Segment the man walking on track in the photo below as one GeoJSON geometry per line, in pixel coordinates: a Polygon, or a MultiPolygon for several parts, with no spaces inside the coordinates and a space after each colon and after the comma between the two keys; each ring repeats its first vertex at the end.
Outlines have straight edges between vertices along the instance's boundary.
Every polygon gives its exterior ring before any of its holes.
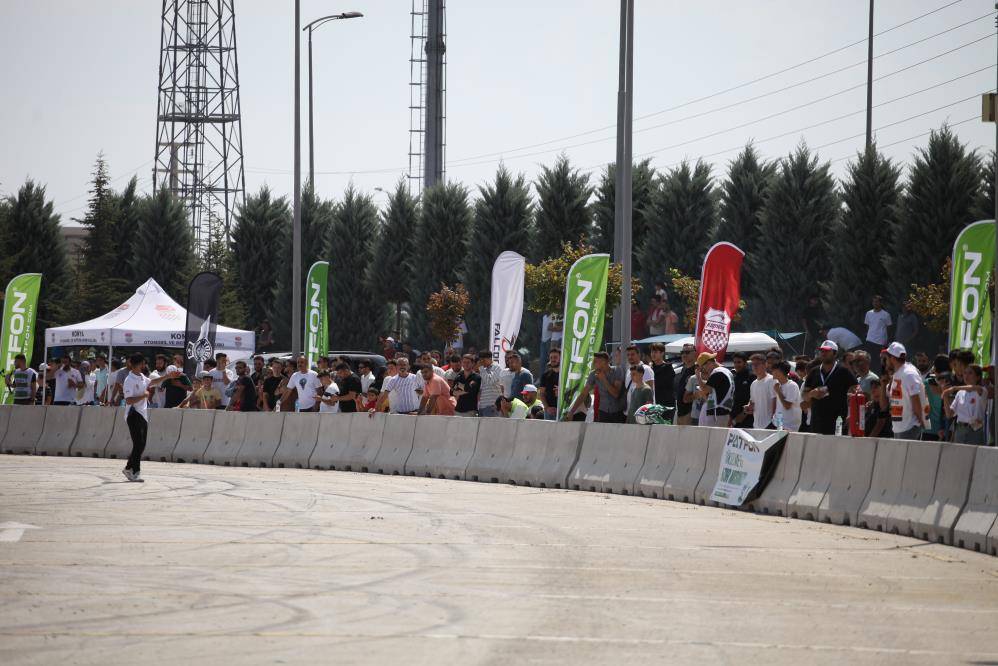
{"type": "Polygon", "coordinates": [[[148,429],[148,410],[149,391],[165,381],[179,377],[181,372],[168,373],[151,380],[142,373],[146,358],[137,353],[128,358],[130,371],[123,383],[123,392],[125,403],[125,416],[132,441],[132,449],[123,473],[129,482],[142,482],[140,475],[140,459],[145,448],[148,429]]]}

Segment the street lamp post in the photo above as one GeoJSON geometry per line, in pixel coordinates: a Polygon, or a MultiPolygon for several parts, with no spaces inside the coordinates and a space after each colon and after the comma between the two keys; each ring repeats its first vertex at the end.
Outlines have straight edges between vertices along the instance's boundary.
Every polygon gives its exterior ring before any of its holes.
{"type": "Polygon", "coordinates": [[[631,328],[632,216],[632,144],[633,64],[633,26],[634,0],[621,0],[619,60],[616,175],[615,194],[614,260],[622,264],[621,298],[613,319],[614,334],[622,352],[631,342],[631,328]]]}

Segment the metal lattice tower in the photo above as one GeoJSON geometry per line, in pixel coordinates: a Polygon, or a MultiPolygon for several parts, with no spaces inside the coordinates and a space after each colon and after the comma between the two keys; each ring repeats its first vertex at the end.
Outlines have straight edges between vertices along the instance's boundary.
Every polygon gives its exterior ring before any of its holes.
{"type": "Polygon", "coordinates": [[[153,178],[154,191],[165,187],[184,200],[198,251],[203,252],[209,242],[211,217],[217,215],[228,237],[232,216],[244,198],[244,176],[235,25],[234,0],[163,0],[155,160],[153,178]]]}
{"type": "Polygon", "coordinates": [[[445,173],[446,122],[446,0],[413,0],[411,14],[410,92],[409,167],[407,177],[410,193],[417,196],[427,187],[444,180],[445,173]]]}

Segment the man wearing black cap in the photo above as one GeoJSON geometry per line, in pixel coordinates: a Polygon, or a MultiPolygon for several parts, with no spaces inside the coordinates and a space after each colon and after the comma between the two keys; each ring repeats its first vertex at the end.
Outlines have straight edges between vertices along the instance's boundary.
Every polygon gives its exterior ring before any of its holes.
{"type": "Polygon", "coordinates": [[[810,432],[829,435],[835,434],[837,418],[841,417],[844,425],[848,416],[848,393],[858,383],[853,373],[837,361],[838,346],[833,340],[825,340],[819,348],[821,364],[808,374],[804,386],[804,396],[810,407],[810,432]]]}

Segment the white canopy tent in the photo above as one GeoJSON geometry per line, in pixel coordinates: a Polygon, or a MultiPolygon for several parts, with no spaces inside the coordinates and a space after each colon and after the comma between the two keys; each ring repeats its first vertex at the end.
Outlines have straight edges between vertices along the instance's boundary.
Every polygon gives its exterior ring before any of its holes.
{"type": "MultiPolygon", "coordinates": [[[[109,358],[115,347],[149,347],[182,348],[184,344],[187,311],[171,298],[155,280],[150,278],[124,303],[105,315],[85,322],[46,329],[45,336],[46,360],[48,347],[57,346],[84,346],[107,347],[109,358]]],[[[250,357],[255,350],[255,332],[217,325],[215,351],[226,353],[231,360],[250,357]]]]}

